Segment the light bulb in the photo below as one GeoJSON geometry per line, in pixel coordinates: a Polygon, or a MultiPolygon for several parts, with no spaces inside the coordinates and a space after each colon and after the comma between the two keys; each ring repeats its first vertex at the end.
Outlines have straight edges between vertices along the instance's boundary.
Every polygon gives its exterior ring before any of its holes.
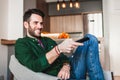
{"type": "Polygon", "coordinates": [[[66,8],[66,4],[64,0],[63,0],[62,4],[62,8],[66,8]]]}
{"type": "Polygon", "coordinates": [[[77,0],[75,3],[75,8],[80,8],[80,4],[77,0]]]}
{"type": "Polygon", "coordinates": [[[57,9],[59,12],[60,8],[60,5],[59,0],[57,2],[57,9]]]}
{"type": "Polygon", "coordinates": [[[59,12],[60,8],[60,4],[57,4],[57,9],[59,12]]]}
{"type": "Polygon", "coordinates": [[[73,6],[72,0],[70,0],[70,1],[69,5],[71,9],[73,6]]]}

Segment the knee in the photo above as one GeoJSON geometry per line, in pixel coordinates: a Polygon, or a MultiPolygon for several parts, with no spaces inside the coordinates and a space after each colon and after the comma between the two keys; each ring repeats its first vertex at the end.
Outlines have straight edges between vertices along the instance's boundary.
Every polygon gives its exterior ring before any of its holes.
{"type": "Polygon", "coordinates": [[[98,43],[98,39],[96,38],[97,37],[91,34],[86,34],[85,37],[88,37],[90,41],[93,41],[98,43]]]}

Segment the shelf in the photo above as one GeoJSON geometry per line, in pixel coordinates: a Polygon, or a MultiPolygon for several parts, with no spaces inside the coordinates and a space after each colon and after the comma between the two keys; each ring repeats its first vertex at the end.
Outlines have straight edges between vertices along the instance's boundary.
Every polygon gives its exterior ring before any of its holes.
{"type": "MultiPolygon", "coordinates": [[[[17,40],[13,40],[1,39],[1,44],[4,45],[14,45],[16,41],[17,40]]],[[[103,42],[103,38],[98,38],[99,43],[101,44],[103,42]]],[[[54,41],[59,41],[57,40],[61,41],[63,39],[59,39],[54,41]]]]}
{"type": "Polygon", "coordinates": [[[17,40],[13,40],[1,39],[1,44],[4,45],[14,45],[16,41],[17,40]]]}

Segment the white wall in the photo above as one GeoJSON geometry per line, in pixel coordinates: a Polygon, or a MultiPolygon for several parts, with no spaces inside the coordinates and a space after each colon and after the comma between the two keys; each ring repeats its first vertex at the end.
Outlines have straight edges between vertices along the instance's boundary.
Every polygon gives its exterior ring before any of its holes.
{"type": "MultiPolygon", "coordinates": [[[[0,12],[1,10],[0,17],[0,39],[16,40],[18,38],[23,37],[23,15],[24,11],[30,8],[36,8],[36,0],[1,0],[0,3],[0,12]]],[[[8,61],[9,57],[8,59],[9,55],[8,57],[9,50],[7,45],[1,45],[0,43],[0,75],[4,75],[5,80],[7,80],[8,75],[7,72],[8,74],[7,68],[8,70],[8,61]]]]}
{"type": "Polygon", "coordinates": [[[8,8],[8,35],[7,39],[16,39],[20,37],[23,37],[23,0],[8,0],[9,5],[8,3],[9,7],[8,8]]]}
{"type": "MultiPolygon", "coordinates": [[[[2,3],[0,0],[0,7],[1,5],[0,9],[1,13],[0,11],[0,39],[8,35],[7,34],[8,21],[7,16],[8,18],[8,1],[7,0],[3,0],[2,3]]],[[[7,73],[7,57],[8,47],[1,45],[0,46],[0,75],[5,75],[6,77],[7,73]]]]}
{"type": "MultiPolygon", "coordinates": [[[[23,10],[23,0],[0,0],[0,39],[17,39],[18,37],[22,37],[23,35],[23,29],[22,25],[24,24],[22,24],[23,18],[22,20],[23,10]]],[[[8,62],[8,46],[6,45],[1,45],[0,43],[0,75],[4,75],[5,80],[7,80],[7,76],[8,62]]]]}
{"type": "MultiPolygon", "coordinates": [[[[103,0],[103,6],[104,22],[104,31],[105,39],[106,47],[105,45],[106,50],[106,54],[110,53],[108,54],[110,54],[110,70],[113,71],[115,76],[120,76],[120,62],[119,64],[120,56],[120,36],[119,38],[120,32],[120,4],[119,6],[120,0],[103,0]]],[[[109,57],[109,56],[105,56],[108,57],[109,57]]]]}

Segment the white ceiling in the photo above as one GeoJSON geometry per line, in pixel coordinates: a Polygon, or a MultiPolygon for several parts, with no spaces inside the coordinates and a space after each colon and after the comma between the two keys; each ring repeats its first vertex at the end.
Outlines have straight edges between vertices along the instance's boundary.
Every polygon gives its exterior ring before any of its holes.
{"type": "MultiPolygon", "coordinates": [[[[50,2],[57,2],[58,0],[44,0],[49,3],[50,2]]],[[[100,0],[89,0],[92,1],[102,1],[100,0]]],[[[90,1],[88,0],[80,0],[83,1],[90,1]]],[[[64,0],[60,0],[59,1],[63,1],[64,0]]],[[[70,0],[66,0],[64,1],[68,1],[70,0]]],[[[74,1],[76,0],[72,0],[74,1]]]]}
{"type": "MultiPolygon", "coordinates": [[[[44,0],[47,2],[57,2],[57,0],[44,0]]],[[[64,0],[60,0],[58,1],[62,1],[64,0]]],[[[69,1],[67,0],[66,0],[64,1],[69,1]]]]}
{"type": "Polygon", "coordinates": [[[58,0],[44,0],[47,2],[56,2],[58,0]]]}

